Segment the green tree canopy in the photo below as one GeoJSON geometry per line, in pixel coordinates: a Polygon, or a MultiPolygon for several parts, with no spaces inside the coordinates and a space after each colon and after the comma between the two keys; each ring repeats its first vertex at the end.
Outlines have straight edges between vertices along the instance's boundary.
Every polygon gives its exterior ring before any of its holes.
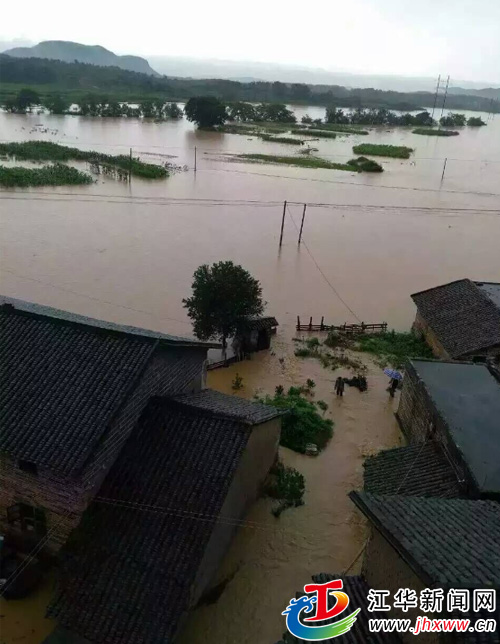
{"type": "Polygon", "coordinates": [[[45,105],[51,113],[56,114],[64,114],[67,110],[69,106],[69,102],[61,97],[63,96],[59,95],[59,94],[55,94],[51,96],[46,100],[45,105]]]}
{"type": "Polygon", "coordinates": [[[19,111],[23,112],[27,109],[31,109],[31,105],[35,105],[40,103],[40,98],[39,94],[35,91],[29,88],[22,88],[18,93],[15,100],[16,106],[19,111]]]}
{"type": "Polygon", "coordinates": [[[193,324],[195,336],[203,340],[214,338],[221,339],[224,347],[228,337],[236,333],[241,322],[248,316],[253,316],[262,314],[265,304],[262,299],[262,290],[259,281],[252,277],[249,272],[239,265],[235,265],[232,261],[222,261],[211,265],[202,265],[194,272],[191,297],[183,300],[184,305],[193,324]]]}
{"type": "Polygon", "coordinates": [[[202,96],[190,98],[186,104],[184,109],[186,117],[189,121],[194,122],[200,127],[212,127],[223,124],[228,118],[225,105],[216,97],[202,96]]]}

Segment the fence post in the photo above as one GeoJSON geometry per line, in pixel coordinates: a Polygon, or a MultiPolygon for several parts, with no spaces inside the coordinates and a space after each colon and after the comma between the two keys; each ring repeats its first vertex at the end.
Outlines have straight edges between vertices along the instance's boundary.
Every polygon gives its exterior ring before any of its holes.
{"type": "Polygon", "coordinates": [[[197,168],[197,148],[195,145],[194,152],[194,171],[196,174],[197,168]]]}
{"type": "Polygon", "coordinates": [[[309,331],[312,331],[312,315],[310,318],[309,327],[309,331]]]}
{"type": "Polygon", "coordinates": [[[300,318],[301,317],[297,316],[297,330],[300,331],[300,318]]]}
{"type": "Polygon", "coordinates": [[[321,317],[320,330],[323,331],[324,329],[324,316],[321,317]]]}

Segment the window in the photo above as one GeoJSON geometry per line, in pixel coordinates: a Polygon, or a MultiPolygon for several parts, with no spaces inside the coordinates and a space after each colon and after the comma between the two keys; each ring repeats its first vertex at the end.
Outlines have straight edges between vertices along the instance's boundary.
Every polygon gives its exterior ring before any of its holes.
{"type": "Polygon", "coordinates": [[[46,521],[44,509],[37,508],[23,503],[18,503],[18,504],[11,506],[7,509],[7,518],[10,525],[24,532],[28,532],[38,535],[44,535],[46,532],[46,521]]]}
{"type": "Polygon", "coordinates": [[[34,463],[30,461],[24,460],[18,460],[18,468],[25,472],[33,475],[37,475],[37,465],[34,463]]]}

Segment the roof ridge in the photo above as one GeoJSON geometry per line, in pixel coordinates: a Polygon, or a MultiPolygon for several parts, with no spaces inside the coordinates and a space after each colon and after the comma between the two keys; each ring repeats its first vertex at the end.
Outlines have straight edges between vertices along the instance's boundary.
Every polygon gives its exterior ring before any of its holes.
{"type": "Polygon", "coordinates": [[[446,287],[452,284],[463,282],[469,282],[475,285],[476,283],[468,278],[461,278],[453,281],[442,284],[410,294],[411,299],[415,296],[419,295],[442,288],[446,287]]]}
{"type": "Polygon", "coordinates": [[[99,332],[113,334],[119,334],[148,341],[153,340],[178,344],[186,344],[195,346],[220,347],[219,343],[202,341],[194,338],[179,336],[150,329],[128,325],[92,317],[66,310],[34,302],[9,297],[0,294],[0,311],[15,315],[20,315],[43,321],[49,321],[53,323],[87,329],[92,332],[99,332]]]}

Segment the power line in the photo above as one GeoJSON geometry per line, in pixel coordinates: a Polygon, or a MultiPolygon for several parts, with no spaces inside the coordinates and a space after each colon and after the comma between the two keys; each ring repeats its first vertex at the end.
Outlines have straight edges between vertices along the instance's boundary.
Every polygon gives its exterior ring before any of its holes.
{"type": "MultiPolygon", "coordinates": [[[[33,192],[21,192],[11,195],[0,193],[0,199],[16,201],[78,202],[85,203],[102,203],[133,204],[157,206],[193,206],[216,207],[263,207],[268,208],[282,206],[282,201],[266,201],[242,199],[238,200],[178,198],[146,197],[129,195],[125,196],[95,193],[83,194],[78,194],[63,192],[33,192]],[[66,196],[71,198],[64,200],[66,196]]],[[[346,204],[322,202],[306,202],[309,208],[334,208],[352,210],[376,210],[451,213],[500,214],[500,208],[489,209],[485,208],[439,207],[395,205],[360,204],[346,204]]],[[[288,204],[303,205],[303,201],[289,201],[288,204]]]]}
{"type": "MultiPolygon", "coordinates": [[[[361,323],[361,319],[357,315],[344,299],[342,297],[338,291],[325,274],[314,257],[312,253],[302,237],[302,243],[316,267],[322,276],[325,281],[336,296],[344,305],[348,311],[352,314],[357,321],[361,323]]],[[[287,209],[290,215],[292,222],[298,233],[300,232],[293,218],[293,216],[289,209],[287,203],[287,209]]]]}

